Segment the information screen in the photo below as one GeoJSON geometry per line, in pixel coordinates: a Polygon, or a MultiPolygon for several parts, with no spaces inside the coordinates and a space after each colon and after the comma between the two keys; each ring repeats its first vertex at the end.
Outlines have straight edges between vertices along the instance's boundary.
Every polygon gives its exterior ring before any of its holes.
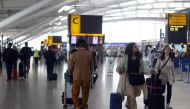
{"type": "Polygon", "coordinates": [[[178,44],[182,43],[186,43],[187,41],[187,26],[169,26],[168,29],[168,42],[171,43],[178,44]]]}
{"type": "Polygon", "coordinates": [[[83,37],[77,36],[71,36],[70,39],[70,44],[74,45],[77,44],[78,40],[82,39],[86,41],[87,43],[91,45],[92,43],[92,45],[103,44],[103,38],[101,37],[85,37],[81,36],[83,37]]]}

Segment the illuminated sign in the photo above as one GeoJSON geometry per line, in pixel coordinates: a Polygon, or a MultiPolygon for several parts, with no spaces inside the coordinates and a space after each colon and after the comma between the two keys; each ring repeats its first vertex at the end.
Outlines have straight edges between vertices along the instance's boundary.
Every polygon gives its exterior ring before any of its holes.
{"type": "Polygon", "coordinates": [[[62,37],[60,36],[48,36],[48,45],[61,45],[62,43],[62,37]]]}
{"type": "Polygon", "coordinates": [[[71,15],[71,21],[70,19],[71,29],[71,33],[74,34],[79,34],[80,32],[81,19],[79,18],[81,18],[80,15],[71,15]]]}
{"type": "Polygon", "coordinates": [[[47,46],[48,44],[48,40],[46,39],[44,39],[44,46],[47,46]]]}
{"type": "Polygon", "coordinates": [[[87,37],[103,37],[105,35],[103,34],[71,34],[74,36],[87,37]]]}
{"type": "Polygon", "coordinates": [[[168,21],[170,26],[186,26],[187,24],[187,14],[179,13],[171,13],[173,14],[168,14],[168,21]]]}
{"type": "Polygon", "coordinates": [[[49,45],[53,44],[53,36],[48,36],[48,44],[51,44],[49,45]]]}

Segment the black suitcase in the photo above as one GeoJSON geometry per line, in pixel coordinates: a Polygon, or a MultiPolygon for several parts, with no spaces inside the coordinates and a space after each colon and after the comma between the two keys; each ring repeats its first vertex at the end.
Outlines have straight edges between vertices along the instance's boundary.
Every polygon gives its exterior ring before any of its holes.
{"type": "Polygon", "coordinates": [[[157,94],[155,95],[149,95],[148,98],[148,109],[165,109],[165,97],[162,95],[157,94]]]}
{"type": "Polygon", "coordinates": [[[146,81],[147,86],[148,90],[148,93],[152,93],[153,95],[153,93],[158,94],[163,94],[165,91],[165,85],[162,85],[162,80],[157,77],[154,75],[152,75],[151,78],[147,78],[146,81]]]}
{"type": "Polygon", "coordinates": [[[51,80],[57,80],[57,75],[58,74],[54,73],[53,72],[51,80]]]}
{"type": "Polygon", "coordinates": [[[160,80],[158,75],[154,75],[154,73],[151,77],[151,78],[146,79],[146,82],[148,90],[148,109],[165,109],[165,97],[162,95],[165,91],[165,85],[162,85],[162,80],[160,80]]]}
{"type": "Polygon", "coordinates": [[[24,69],[24,65],[23,62],[19,62],[19,77],[26,77],[24,69]]]}
{"type": "Polygon", "coordinates": [[[95,84],[98,78],[98,74],[96,72],[93,76],[93,84],[95,84]]]}
{"type": "Polygon", "coordinates": [[[122,109],[122,95],[118,93],[111,93],[110,98],[110,109],[122,109]]]}

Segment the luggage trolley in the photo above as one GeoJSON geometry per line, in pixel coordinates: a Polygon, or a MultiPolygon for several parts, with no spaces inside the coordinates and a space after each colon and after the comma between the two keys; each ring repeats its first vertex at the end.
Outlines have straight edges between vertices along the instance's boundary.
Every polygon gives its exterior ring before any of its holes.
{"type": "MultiPolygon", "coordinates": [[[[74,104],[72,98],[71,94],[68,93],[70,92],[71,93],[73,77],[70,73],[66,72],[64,76],[65,78],[65,92],[63,92],[62,97],[62,99],[63,109],[70,109],[68,108],[74,104]]],[[[82,103],[82,98],[79,98],[79,102],[82,103]]],[[[80,94],[79,96],[81,96],[80,94]]]]}
{"type": "Polygon", "coordinates": [[[108,58],[107,69],[107,74],[109,75],[113,75],[114,63],[114,58],[108,58]]]}

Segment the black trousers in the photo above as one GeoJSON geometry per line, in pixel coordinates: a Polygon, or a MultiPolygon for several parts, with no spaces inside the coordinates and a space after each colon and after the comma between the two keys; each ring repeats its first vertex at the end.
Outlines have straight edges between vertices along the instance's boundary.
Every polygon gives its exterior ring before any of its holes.
{"type": "Polygon", "coordinates": [[[11,77],[12,75],[13,63],[10,63],[6,62],[7,75],[7,78],[9,79],[13,78],[11,77]]]}
{"type": "Polygon", "coordinates": [[[37,57],[35,57],[34,60],[35,60],[35,64],[39,64],[38,63],[39,58],[37,57]]]}
{"type": "Polygon", "coordinates": [[[169,104],[171,100],[172,92],[172,85],[169,84],[171,83],[167,82],[167,104],[169,104]]]}
{"type": "Polygon", "coordinates": [[[54,65],[55,64],[47,64],[47,78],[50,79],[51,79],[53,73],[54,65]]]}

